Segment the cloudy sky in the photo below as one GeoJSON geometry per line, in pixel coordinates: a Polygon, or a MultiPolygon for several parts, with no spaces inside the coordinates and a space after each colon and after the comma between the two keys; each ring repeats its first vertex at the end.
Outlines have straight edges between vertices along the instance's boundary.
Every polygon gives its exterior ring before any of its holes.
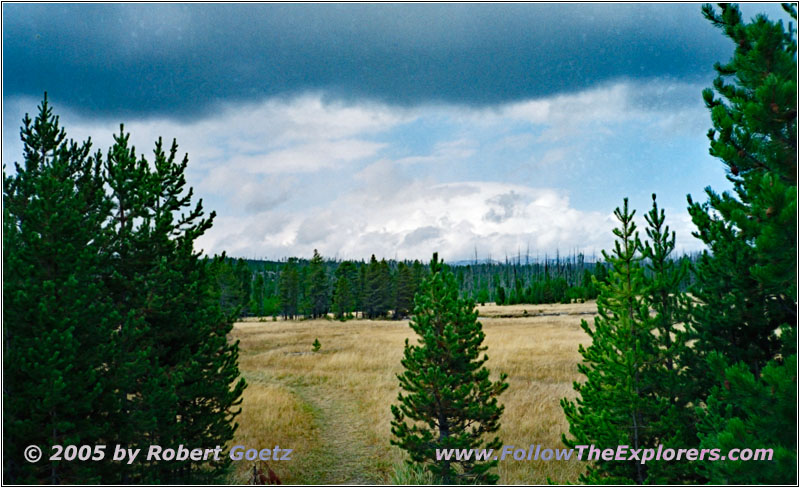
{"type": "MultiPolygon", "coordinates": [[[[207,208],[217,210],[215,225],[197,244],[206,252],[253,258],[310,256],[314,248],[329,257],[427,258],[436,250],[448,260],[511,256],[529,249],[532,256],[576,251],[597,255],[612,244],[613,210],[627,196],[641,215],[650,207],[650,195],[655,192],[683,251],[699,250],[686,209],[686,194],[703,201],[703,188],[729,189],[722,164],[708,155],[709,116],[700,94],[714,79],[713,63],[731,58],[733,44],[701,17],[701,4],[228,4],[3,4],[2,159],[7,168],[22,159],[18,128],[25,112],[34,112],[45,90],[70,137],[81,140],[91,136],[96,148],[107,148],[122,122],[141,154],[151,155],[155,138],[176,139],[189,158],[188,180],[207,208]]],[[[778,4],[742,5],[745,18],[764,11],[771,18],[785,18],[778,4]]]]}

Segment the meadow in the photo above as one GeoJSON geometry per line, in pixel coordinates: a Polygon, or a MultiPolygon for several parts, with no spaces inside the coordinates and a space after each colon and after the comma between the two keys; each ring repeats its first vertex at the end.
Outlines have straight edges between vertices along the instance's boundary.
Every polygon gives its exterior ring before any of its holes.
{"type": "MultiPolygon", "coordinates": [[[[353,320],[342,322],[330,320],[284,321],[262,321],[255,319],[236,323],[231,338],[240,340],[240,369],[248,383],[238,421],[239,426],[232,445],[240,444],[257,449],[280,447],[293,449],[291,461],[269,461],[269,466],[285,484],[392,484],[393,474],[402,471],[404,451],[390,445],[390,405],[396,402],[404,341],[414,335],[406,320],[353,320]],[[318,338],[322,348],[313,353],[312,344],[318,338]]],[[[526,447],[532,444],[562,449],[561,435],[569,429],[559,402],[562,397],[574,398],[573,381],[581,379],[575,366],[580,359],[578,344],[590,341],[580,327],[581,318],[590,321],[596,309],[594,301],[580,304],[552,305],[478,306],[493,379],[506,372],[510,386],[501,397],[505,410],[498,435],[504,444],[526,447]]],[[[581,461],[515,461],[508,459],[499,463],[500,484],[546,484],[548,478],[559,483],[575,482],[584,467],[581,461]]],[[[238,461],[231,475],[230,483],[246,483],[254,462],[238,461]]]]}

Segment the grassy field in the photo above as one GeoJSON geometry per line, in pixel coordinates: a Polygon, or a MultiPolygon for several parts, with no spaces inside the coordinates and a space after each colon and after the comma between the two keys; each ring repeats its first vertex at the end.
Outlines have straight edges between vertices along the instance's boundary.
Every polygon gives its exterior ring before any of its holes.
{"type": "MultiPolygon", "coordinates": [[[[291,461],[273,461],[268,464],[286,484],[391,483],[393,471],[402,465],[404,452],[389,445],[391,413],[389,406],[396,401],[403,344],[413,334],[406,321],[353,320],[344,323],[330,320],[276,321],[237,323],[232,336],[241,341],[240,368],[249,385],[244,395],[243,412],[237,419],[240,425],[233,443],[261,449],[279,447],[294,449],[291,461]],[[318,338],[322,346],[317,353],[312,352],[313,339],[318,338]]],[[[578,344],[589,342],[579,325],[582,318],[590,320],[596,304],[493,306],[479,307],[488,347],[488,365],[495,379],[501,371],[509,375],[510,388],[500,397],[505,407],[499,436],[505,444],[562,448],[561,435],[568,427],[558,400],[574,396],[572,381],[577,380],[578,344]]],[[[500,484],[542,484],[549,478],[559,483],[574,482],[584,466],[578,461],[515,461],[506,459],[499,464],[500,484]]],[[[246,483],[253,462],[236,461],[231,483],[246,483]]]]}

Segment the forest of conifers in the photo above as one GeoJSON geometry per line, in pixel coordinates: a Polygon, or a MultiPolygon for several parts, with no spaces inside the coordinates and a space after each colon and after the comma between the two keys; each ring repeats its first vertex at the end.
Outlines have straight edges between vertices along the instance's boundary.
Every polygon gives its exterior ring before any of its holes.
{"type": "MultiPolygon", "coordinates": [[[[407,316],[412,308],[414,296],[422,280],[429,272],[429,265],[418,260],[377,260],[374,256],[369,260],[339,260],[322,258],[315,249],[313,259],[291,258],[278,261],[227,258],[214,263],[221,291],[221,305],[225,310],[245,316],[281,316],[285,318],[313,318],[332,313],[337,320],[358,316],[400,318],[407,316]]],[[[472,299],[476,303],[483,304],[491,302],[500,305],[556,303],[571,303],[597,298],[598,289],[591,277],[602,283],[607,280],[609,265],[601,261],[587,261],[583,254],[575,253],[566,257],[536,259],[519,255],[501,262],[477,259],[470,263],[460,262],[453,266],[461,297],[472,299]]],[[[684,255],[675,260],[690,270],[698,255],[684,255]]],[[[688,272],[680,285],[680,290],[686,290],[693,280],[693,275],[688,272]]]]}

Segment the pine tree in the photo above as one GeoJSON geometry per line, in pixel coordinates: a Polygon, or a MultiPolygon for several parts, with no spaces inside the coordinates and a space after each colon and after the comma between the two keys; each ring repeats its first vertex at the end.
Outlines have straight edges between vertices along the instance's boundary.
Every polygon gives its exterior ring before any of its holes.
{"type": "Polygon", "coordinates": [[[498,285],[496,290],[495,301],[497,305],[502,305],[506,304],[506,296],[505,289],[502,285],[498,285]]]}
{"type": "MultiPolygon", "coordinates": [[[[689,199],[691,216],[698,230],[696,234],[711,250],[703,254],[697,268],[698,282],[692,291],[699,301],[690,324],[695,336],[697,356],[692,368],[700,400],[715,382],[704,361],[712,351],[721,351],[731,364],[743,360],[755,375],[781,348],[775,331],[785,324],[796,327],[796,236],[797,222],[796,199],[796,134],[797,130],[796,95],[796,38],[791,25],[787,33],[781,22],[771,22],[761,14],[748,25],[743,22],[738,6],[725,4],[719,14],[709,5],[704,6],[703,14],[737,44],[736,50],[730,63],[714,66],[719,75],[713,83],[719,99],[710,88],[702,92],[715,127],[708,132],[711,154],[721,159],[728,169],[728,179],[733,183],[734,193],[718,194],[707,188],[708,202],[702,205],[689,199]]],[[[790,14],[797,18],[792,6],[790,14]]]]}
{"type": "MultiPolygon", "coordinates": [[[[106,160],[106,179],[116,211],[112,224],[112,254],[115,258],[114,271],[107,282],[116,307],[125,320],[114,337],[115,355],[111,369],[118,394],[110,405],[110,421],[118,444],[140,448],[148,444],[223,445],[232,438],[236,426],[233,422],[244,386],[237,367],[238,343],[229,343],[227,338],[235,317],[222,309],[213,266],[194,251],[194,241],[211,227],[215,213],[205,218],[201,201],[192,207],[193,191],[186,188],[185,173],[189,157],[177,160],[177,142],[173,142],[168,152],[164,151],[161,139],[156,142],[152,167],[143,157],[137,161],[134,148],[128,146],[129,136],[121,130],[106,160]]],[[[174,461],[125,466],[121,482],[169,482],[212,481],[224,473],[231,461],[226,459],[219,462],[174,461]]],[[[238,282],[245,276],[241,260],[237,266],[238,282]]],[[[240,309],[243,299],[236,304],[240,309]]]]}
{"type": "Polygon", "coordinates": [[[328,313],[330,305],[330,297],[328,280],[323,261],[321,256],[315,248],[313,256],[309,264],[308,284],[310,307],[310,314],[312,318],[320,317],[328,313]]]}
{"type": "MultiPolygon", "coordinates": [[[[178,161],[176,141],[166,153],[159,138],[154,151],[155,198],[149,210],[153,221],[151,229],[157,244],[156,274],[152,285],[150,323],[156,338],[156,349],[159,365],[167,371],[169,394],[174,395],[176,408],[159,428],[158,435],[178,422],[171,442],[189,445],[224,445],[232,439],[237,426],[234,422],[245,386],[238,369],[238,342],[227,341],[235,318],[220,309],[213,276],[207,264],[194,249],[194,242],[212,226],[215,213],[205,216],[201,200],[192,205],[193,190],[186,188],[185,171],[188,164],[188,156],[178,161]]],[[[177,462],[162,466],[165,476],[161,479],[173,482],[212,481],[220,479],[230,465],[230,458],[212,462],[177,462]]],[[[247,262],[240,260],[240,277],[246,284],[244,296],[249,301],[251,276],[247,262]]]]}
{"type": "Polygon", "coordinates": [[[403,262],[399,262],[397,268],[395,286],[394,307],[394,318],[399,319],[407,316],[413,306],[414,291],[413,288],[413,278],[412,269],[403,262]]]}
{"type": "Polygon", "coordinates": [[[609,274],[606,262],[600,261],[595,264],[594,275],[597,281],[601,283],[607,283],[609,278],[609,274]]]}
{"type": "Polygon", "coordinates": [[[285,319],[294,319],[298,313],[299,303],[299,294],[300,282],[298,273],[296,267],[296,263],[294,259],[289,259],[280,274],[279,281],[279,295],[281,311],[285,319]]]}
{"type": "Polygon", "coordinates": [[[415,298],[414,314],[409,326],[418,334],[419,343],[413,346],[406,340],[402,363],[405,369],[398,377],[402,391],[398,396],[398,404],[392,406],[392,432],[395,438],[391,442],[407,451],[412,465],[425,465],[438,483],[447,484],[496,483],[498,476],[492,472],[498,461],[478,462],[474,460],[435,460],[436,449],[465,449],[476,448],[499,449],[502,443],[497,437],[487,440],[483,437],[497,432],[503,408],[498,402],[498,397],[508,386],[503,373],[495,383],[489,379],[489,370],[484,367],[486,346],[482,345],[485,336],[472,301],[459,298],[454,276],[434,253],[431,265],[431,276],[423,282],[415,298]]]}
{"type": "Polygon", "coordinates": [[[743,362],[730,366],[719,353],[713,353],[708,363],[716,377],[724,378],[723,384],[714,387],[709,395],[706,408],[700,424],[700,449],[719,449],[724,454],[735,448],[768,449],[772,451],[769,461],[728,460],[697,464],[700,474],[712,484],[797,485],[797,432],[795,428],[797,419],[797,356],[792,354],[783,362],[772,361],[765,366],[758,379],[743,362]]]}
{"type": "Polygon", "coordinates": [[[265,314],[264,302],[265,298],[265,287],[264,272],[257,272],[253,285],[253,290],[250,309],[259,317],[263,317],[265,314]]]}
{"type": "Polygon", "coordinates": [[[481,286],[476,294],[475,301],[483,306],[489,301],[489,289],[485,286],[481,286]]]}
{"type": "Polygon", "coordinates": [[[415,259],[412,265],[413,287],[414,295],[418,291],[420,287],[423,280],[427,275],[425,268],[420,261],[415,259]]]}
{"type": "Polygon", "coordinates": [[[215,278],[217,287],[220,291],[219,296],[219,302],[222,309],[225,313],[237,316],[240,315],[242,296],[241,282],[237,277],[231,264],[231,260],[224,253],[210,260],[209,264],[215,278]]]}
{"type": "MultiPolygon", "coordinates": [[[[12,446],[20,433],[42,445],[120,445],[124,448],[145,448],[151,444],[213,446],[226,444],[233,436],[238,405],[244,386],[237,367],[238,343],[228,343],[233,317],[222,312],[214,267],[193,250],[194,241],[212,225],[213,213],[205,219],[201,203],[191,208],[192,190],[186,191],[184,173],[189,159],[177,162],[175,142],[167,155],[158,140],[152,167],[143,157],[138,159],[122,129],[103,162],[101,153],[89,158],[89,145],[68,144],[45,100],[36,122],[25,121],[26,166],[5,179],[4,206],[4,252],[8,305],[4,347],[9,384],[4,423],[7,445],[12,446]],[[26,401],[27,414],[20,414],[17,401],[26,401]],[[38,376],[22,384],[17,381],[31,374],[38,376]]],[[[214,481],[226,470],[230,461],[212,462],[62,463],[19,466],[19,450],[9,456],[3,470],[13,479],[51,482],[154,483],[214,481]]]]}
{"type": "MultiPolygon", "coordinates": [[[[134,449],[146,449],[150,442],[170,441],[176,434],[175,422],[169,422],[177,414],[176,397],[169,393],[172,389],[167,378],[167,371],[158,364],[157,339],[145,311],[153,311],[152,300],[156,297],[153,289],[160,281],[153,269],[153,263],[158,261],[158,244],[150,229],[152,217],[149,213],[157,183],[151,174],[147,161],[143,158],[137,159],[135,149],[128,145],[129,138],[121,127],[114,144],[108,151],[104,164],[104,177],[113,205],[113,214],[107,225],[108,237],[109,272],[104,278],[104,286],[120,319],[111,338],[113,353],[108,362],[108,373],[113,392],[102,400],[101,417],[108,423],[111,433],[108,443],[134,449]]],[[[148,469],[140,463],[138,465],[102,466],[110,470],[104,476],[117,483],[160,482],[159,469],[148,469]]]]}
{"type": "Polygon", "coordinates": [[[58,444],[100,444],[107,428],[102,419],[93,416],[98,403],[110,389],[107,379],[100,368],[110,353],[108,345],[115,317],[109,301],[96,277],[105,272],[103,223],[110,213],[110,203],[104,194],[99,155],[90,155],[90,142],[78,144],[68,140],[45,96],[34,121],[26,115],[21,132],[24,150],[24,164],[15,164],[15,174],[7,175],[4,167],[3,220],[3,296],[3,393],[4,483],[91,483],[100,481],[97,466],[90,463],[47,461],[50,446],[58,444]],[[22,456],[24,448],[31,444],[40,446],[45,454],[43,460],[35,464],[26,462],[22,456]]]}
{"type": "MultiPolygon", "coordinates": [[[[644,243],[642,255],[646,260],[645,267],[648,271],[646,295],[649,303],[655,312],[654,325],[658,335],[658,342],[664,353],[664,366],[669,371],[676,371],[678,367],[675,358],[685,353],[685,337],[676,325],[684,322],[691,303],[680,290],[681,284],[689,273],[688,263],[684,261],[677,261],[673,259],[676,237],[666,224],[665,210],[658,208],[655,194],[652,195],[653,204],[651,210],[644,217],[649,226],[646,230],[648,238],[644,243]]],[[[671,385],[672,392],[676,392],[682,387],[679,385],[671,385]]]]}
{"type": "MultiPolygon", "coordinates": [[[[600,294],[597,301],[598,315],[595,319],[593,328],[584,320],[581,325],[592,341],[588,348],[578,347],[584,361],[578,367],[579,372],[587,378],[585,382],[574,382],[573,386],[579,396],[574,402],[563,398],[561,403],[569,422],[572,438],[562,437],[564,443],[570,447],[581,445],[609,446],[626,445],[633,449],[655,446],[657,438],[650,427],[665,411],[666,403],[654,393],[660,379],[652,367],[659,361],[659,352],[652,333],[654,327],[645,298],[647,289],[642,266],[641,244],[633,219],[635,211],[629,212],[627,197],[621,210],[616,208],[615,215],[621,225],[613,231],[617,238],[612,255],[603,252],[604,259],[612,265],[608,284],[598,283],[600,294]]],[[[607,461],[601,459],[593,462],[579,479],[583,483],[644,484],[647,480],[647,466],[635,461],[607,461]]]]}
{"type": "Polygon", "coordinates": [[[250,315],[254,312],[250,308],[252,289],[253,274],[248,265],[246,260],[240,258],[236,260],[235,269],[235,273],[241,285],[241,315],[246,316],[250,315]]]}
{"type": "Polygon", "coordinates": [[[383,258],[379,263],[378,280],[378,289],[379,291],[377,300],[378,306],[378,315],[382,317],[387,316],[393,305],[394,291],[394,281],[391,270],[387,261],[383,258]]]}
{"type": "Polygon", "coordinates": [[[391,277],[388,265],[384,259],[378,261],[374,255],[372,255],[366,273],[364,308],[368,318],[375,318],[385,316],[391,305],[391,277]]]}
{"type": "Polygon", "coordinates": [[[366,316],[368,307],[367,302],[367,271],[368,267],[362,260],[359,266],[358,275],[356,301],[356,309],[361,311],[361,317],[363,318],[366,316]]]}
{"type": "Polygon", "coordinates": [[[338,266],[335,272],[336,282],[333,297],[333,306],[334,314],[337,319],[349,318],[357,305],[357,287],[358,275],[354,263],[349,261],[344,261],[338,266]]]}
{"type": "Polygon", "coordinates": [[[333,299],[333,307],[335,319],[346,319],[352,309],[353,299],[349,281],[346,277],[340,277],[336,282],[333,299]]]}
{"type": "MultiPolygon", "coordinates": [[[[690,404],[693,399],[686,395],[685,379],[682,375],[681,359],[688,354],[687,338],[682,325],[686,320],[692,302],[680,289],[690,270],[686,261],[677,261],[673,259],[676,237],[666,224],[665,210],[657,208],[656,194],[652,194],[652,209],[644,216],[648,226],[646,230],[648,238],[644,243],[641,255],[645,258],[646,282],[645,296],[648,307],[655,312],[652,323],[655,333],[652,338],[656,354],[648,372],[653,381],[651,391],[662,413],[654,418],[648,427],[650,438],[666,446],[693,446],[697,443],[695,431],[696,416],[690,404]]],[[[680,461],[663,461],[648,465],[647,482],[653,484],[666,484],[686,476],[692,469],[691,464],[680,461]]]]}
{"type": "MultiPolygon", "coordinates": [[[[710,4],[703,7],[704,15],[737,45],[733,57],[727,64],[714,66],[719,75],[714,82],[714,91],[707,89],[703,94],[714,128],[709,131],[710,153],[724,162],[735,192],[718,194],[707,188],[708,202],[701,204],[690,201],[690,212],[699,237],[711,250],[702,255],[697,266],[697,281],[692,291],[697,299],[688,327],[694,342],[691,355],[687,355],[687,380],[695,405],[707,405],[699,410],[698,435],[705,446],[748,447],[754,445],[773,448],[779,457],[766,468],[728,460],[698,466],[698,475],[713,483],[796,483],[796,437],[785,433],[796,431],[796,327],[797,321],[796,282],[797,180],[796,30],[761,15],[745,24],[737,6],[723,4],[719,13],[710,4]]],[[[796,6],[786,3],[783,8],[796,20],[796,6]]]]}

